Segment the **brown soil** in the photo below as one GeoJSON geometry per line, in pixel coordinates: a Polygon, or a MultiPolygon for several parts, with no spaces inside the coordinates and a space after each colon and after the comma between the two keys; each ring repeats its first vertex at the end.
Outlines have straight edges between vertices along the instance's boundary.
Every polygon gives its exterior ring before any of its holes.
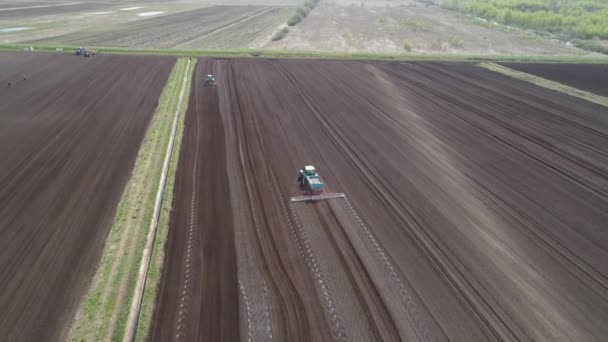
{"type": "Polygon", "coordinates": [[[175,189],[175,208],[172,214],[167,245],[165,272],[163,276],[152,339],[160,341],[179,340],[183,341],[202,340],[239,340],[239,320],[237,276],[230,202],[226,169],[224,131],[219,109],[217,87],[204,87],[203,83],[210,66],[209,61],[202,61],[197,66],[192,82],[192,94],[186,116],[186,128],[180,156],[175,189]]]}
{"type": "Polygon", "coordinates": [[[77,306],[93,275],[119,199],[160,94],[174,62],[172,58],[113,57],[99,56],[90,59],[65,55],[14,53],[2,53],[0,60],[0,158],[0,292],[0,336],[9,341],[63,340],[77,306]]]}
{"type": "Polygon", "coordinates": [[[538,340],[600,340],[607,335],[608,301],[608,235],[603,228],[608,219],[608,154],[601,148],[608,145],[608,118],[603,107],[465,64],[389,63],[288,60],[234,60],[201,61],[191,101],[186,138],[178,172],[180,176],[163,292],[156,320],[156,340],[175,338],[180,331],[189,340],[232,340],[240,336],[254,341],[391,340],[437,341],[538,340]],[[301,193],[296,184],[297,169],[306,164],[316,165],[330,191],[346,192],[347,200],[291,204],[288,197],[301,193]],[[196,194],[194,270],[187,273],[188,226],[193,190],[196,194]],[[218,80],[218,88],[201,88],[201,75],[211,69],[218,80]],[[201,171],[192,187],[193,160],[198,154],[201,171]],[[252,261],[243,268],[239,256],[250,252],[252,261]],[[215,325],[200,323],[204,316],[216,316],[215,325]],[[195,128],[200,130],[200,140],[193,139],[195,128]],[[230,241],[236,246],[236,267],[230,241]],[[250,281],[250,271],[262,280],[250,281]],[[181,322],[177,318],[182,307],[185,313],[181,322]],[[194,112],[201,119],[196,126],[194,112]]]}
{"type": "Polygon", "coordinates": [[[516,70],[531,74],[593,93],[602,96],[608,97],[608,65],[602,64],[545,64],[533,63],[529,64],[521,63],[500,63],[503,65],[516,70]]]}

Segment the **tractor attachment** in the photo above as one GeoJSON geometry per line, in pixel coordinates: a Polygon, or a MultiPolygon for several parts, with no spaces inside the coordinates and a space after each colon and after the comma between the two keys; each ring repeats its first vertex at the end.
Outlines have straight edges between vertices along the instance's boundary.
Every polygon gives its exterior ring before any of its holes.
{"type": "Polygon", "coordinates": [[[301,202],[310,202],[314,201],[330,199],[339,198],[345,198],[345,194],[343,193],[323,193],[314,195],[316,194],[291,197],[290,199],[290,203],[301,202]]]}

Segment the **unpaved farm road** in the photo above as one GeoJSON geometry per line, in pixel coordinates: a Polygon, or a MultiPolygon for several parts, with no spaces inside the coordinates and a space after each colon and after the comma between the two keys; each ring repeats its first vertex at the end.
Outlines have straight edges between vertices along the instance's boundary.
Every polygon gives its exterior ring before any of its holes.
{"type": "Polygon", "coordinates": [[[142,139],[175,59],[158,57],[99,56],[91,59],[67,55],[19,53],[0,53],[0,341],[52,341],[64,339],[81,298],[92,278],[113,219],[116,206],[132,168],[142,139]]]}
{"type": "Polygon", "coordinates": [[[468,64],[375,63],[291,60],[202,60],[197,66],[178,174],[175,211],[171,223],[167,264],[152,340],[336,341],[486,341],[491,340],[600,341],[608,335],[608,232],[608,115],[603,107],[500,75],[468,64]],[[346,192],[347,200],[290,204],[289,197],[300,193],[295,181],[298,168],[306,164],[316,165],[331,191],[346,192]],[[218,81],[218,87],[202,87],[203,75],[212,72],[218,81]]]}

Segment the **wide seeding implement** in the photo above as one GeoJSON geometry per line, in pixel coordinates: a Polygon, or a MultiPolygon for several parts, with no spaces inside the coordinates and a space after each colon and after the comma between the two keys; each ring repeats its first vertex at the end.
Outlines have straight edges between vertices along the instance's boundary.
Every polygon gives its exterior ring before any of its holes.
{"type": "Polygon", "coordinates": [[[306,193],[302,196],[291,197],[290,202],[296,202],[311,201],[345,197],[345,193],[324,193],[324,184],[314,166],[305,166],[299,171],[298,178],[298,182],[301,188],[306,189],[306,193]]]}

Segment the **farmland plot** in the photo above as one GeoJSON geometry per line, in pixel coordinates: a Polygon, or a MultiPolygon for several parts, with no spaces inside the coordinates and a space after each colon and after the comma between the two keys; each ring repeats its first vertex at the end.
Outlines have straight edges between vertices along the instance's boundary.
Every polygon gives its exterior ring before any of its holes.
{"type": "Polygon", "coordinates": [[[152,48],[164,48],[187,47],[191,48],[242,47],[244,43],[253,41],[258,37],[269,36],[275,26],[279,25],[281,20],[285,18],[286,9],[261,6],[213,6],[204,8],[127,23],[105,28],[97,28],[52,38],[44,43],[52,43],[74,45],[91,45],[117,47],[152,48]]]}
{"type": "Polygon", "coordinates": [[[608,118],[604,107],[467,64],[415,63],[373,63],[333,61],[232,59],[200,61],[194,78],[176,183],[176,209],[171,221],[164,280],[151,340],[241,338],[253,341],[281,340],[294,341],[448,341],[539,340],[602,341],[608,333],[608,264],[607,206],[608,202],[608,118]],[[289,197],[303,193],[295,181],[298,168],[315,164],[325,181],[327,190],[346,193],[346,199],[291,203],[289,197]],[[201,85],[209,70],[217,77],[217,88],[201,85]]]}
{"type": "Polygon", "coordinates": [[[64,340],[69,324],[95,270],[121,194],[130,173],[141,142],[157,104],[158,98],[174,62],[174,58],[101,56],[86,58],[67,55],[12,53],[2,53],[0,58],[0,208],[0,336],[6,341],[45,341],[64,340]]]}

